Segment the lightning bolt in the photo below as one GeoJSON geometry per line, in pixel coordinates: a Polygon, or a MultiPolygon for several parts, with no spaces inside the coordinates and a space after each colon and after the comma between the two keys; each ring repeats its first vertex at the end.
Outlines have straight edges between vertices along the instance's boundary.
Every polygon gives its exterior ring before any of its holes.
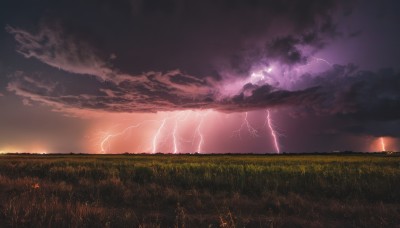
{"type": "Polygon", "coordinates": [[[178,118],[176,118],[175,121],[175,123],[173,131],[173,146],[174,150],[173,152],[174,154],[178,153],[178,145],[177,136],[178,122],[178,118]]]}
{"type": "Polygon", "coordinates": [[[245,112],[245,113],[242,124],[238,130],[234,131],[234,134],[236,134],[240,137],[241,137],[241,133],[244,128],[246,127],[251,136],[255,137],[259,137],[258,132],[254,127],[252,127],[248,120],[248,112],[245,112]]]}
{"type": "Polygon", "coordinates": [[[311,56],[311,60],[309,61],[307,61],[307,63],[303,65],[299,66],[295,69],[298,69],[295,71],[299,70],[303,70],[308,67],[312,66],[313,64],[317,62],[321,62],[329,66],[330,67],[331,67],[334,65],[327,60],[322,58],[311,56]]]}
{"type": "Polygon", "coordinates": [[[197,151],[199,153],[203,152],[202,151],[202,146],[204,142],[204,138],[202,133],[201,133],[200,129],[202,122],[201,120],[196,130],[198,134],[200,139],[198,144],[197,151]]]}
{"type": "MultiPolygon", "coordinates": [[[[157,153],[160,149],[160,144],[162,141],[171,140],[171,152],[175,154],[182,152],[180,147],[184,146],[183,142],[192,142],[192,150],[202,154],[205,141],[205,136],[203,130],[206,119],[211,110],[207,110],[206,112],[202,111],[197,112],[187,111],[183,111],[166,116],[161,119],[146,120],[136,124],[127,127],[119,132],[111,134],[106,134],[102,139],[100,144],[101,152],[106,153],[110,149],[111,141],[113,138],[121,136],[133,129],[140,127],[145,124],[152,122],[157,122],[158,126],[149,141],[149,146],[148,150],[153,153],[157,153]],[[193,131],[193,139],[188,141],[180,137],[181,127],[188,126],[186,120],[193,114],[197,115],[195,120],[190,119],[194,125],[193,131]],[[166,128],[171,126],[171,131],[166,132],[166,128]],[[169,121],[173,121],[170,125],[169,121]]],[[[249,113],[247,112],[242,113],[242,121],[239,128],[233,132],[239,136],[245,131],[252,137],[259,137],[259,132],[250,122],[249,117],[249,113]]],[[[280,153],[280,149],[278,139],[279,134],[277,132],[274,128],[269,110],[266,110],[266,114],[265,127],[267,124],[273,139],[273,140],[277,153],[280,153]]]]}
{"type": "Polygon", "coordinates": [[[314,57],[310,57],[313,59],[318,62],[319,60],[319,62],[323,62],[330,66],[332,66],[332,64],[328,61],[322,58],[314,57]]]}
{"type": "Polygon", "coordinates": [[[196,131],[197,134],[199,138],[199,141],[197,147],[197,153],[201,153],[202,151],[202,147],[204,143],[204,137],[202,131],[201,133],[201,128],[204,121],[204,118],[208,115],[209,111],[208,110],[205,114],[201,115],[200,116],[200,120],[197,126],[196,131]]]}
{"type": "Polygon", "coordinates": [[[134,128],[140,127],[142,125],[149,122],[153,122],[156,120],[147,120],[145,121],[144,121],[134,125],[132,125],[117,133],[113,134],[107,134],[102,140],[100,144],[101,152],[105,154],[110,147],[109,139],[110,141],[112,138],[120,136],[124,134],[130,130],[134,128]],[[107,149],[105,148],[106,146],[107,148],[107,149]]]}
{"type": "Polygon", "coordinates": [[[270,112],[267,108],[266,113],[266,119],[265,124],[269,126],[268,127],[273,138],[274,145],[277,153],[279,154],[280,153],[280,149],[278,141],[277,133],[274,129],[274,126],[271,119],[270,112]]]}
{"type": "Polygon", "coordinates": [[[197,135],[199,139],[199,143],[197,146],[197,151],[202,151],[202,147],[204,143],[204,135],[201,129],[203,125],[205,117],[206,117],[210,110],[205,113],[200,112],[195,112],[196,116],[201,118],[196,120],[198,126],[194,128],[193,133],[193,140],[188,141],[180,137],[179,130],[188,118],[193,112],[191,111],[181,111],[176,114],[167,116],[161,120],[147,120],[137,124],[129,126],[123,130],[117,133],[113,134],[107,134],[103,137],[101,141],[100,146],[102,153],[108,152],[110,145],[110,141],[115,137],[121,136],[127,133],[131,129],[140,127],[144,124],[150,122],[159,122],[159,125],[152,138],[150,142],[150,152],[154,153],[158,152],[160,143],[162,139],[167,139],[167,137],[171,137],[171,143],[172,153],[176,154],[181,152],[180,147],[181,141],[194,143],[195,135],[197,135]],[[171,133],[165,135],[162,130],[167,127],[168,121],[174,121],[172,126],[173,126],[171,133]]]}
{"type": "Polygon", "coordinates": [[[161,124],[156,132],[156,133],[153,138],[152,144],[153,148],[152,153],[153,151],[153,154],[157,152],[158,140],[159,137],[161,132],[165,125],[167,118],[164,118],[161,124]]]}
{"type": "Polygon", "coordinates": [[[383,137],[380,137],[380,139],[382,151],[386,151],[386,149],[384,139],[383,137]]]}
{"type": "Polygon", "coordinates": [[[189,114],[189,112],[183,111],[184,112],[179,112],[175,117],[175,122],[172,135],[173,139],[173,153],[175,154],[180,152],[179,147],[179,139],[177,134],[178,130],[178,126],[180,122],[182,122],[186,120],[189,114]]]}

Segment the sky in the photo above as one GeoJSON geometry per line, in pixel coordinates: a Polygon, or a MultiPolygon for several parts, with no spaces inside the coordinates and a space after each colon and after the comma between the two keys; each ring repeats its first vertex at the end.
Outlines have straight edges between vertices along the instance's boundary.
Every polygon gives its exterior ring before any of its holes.
{"type": "Polygon", "coordinates": [[[83,0],[6,0],[0,2],[0,152],[73,153],[262,153],[356,151],[400,151],[400,26],[400,3],[396,0],[325,0],[202,0],[83,0]]]}

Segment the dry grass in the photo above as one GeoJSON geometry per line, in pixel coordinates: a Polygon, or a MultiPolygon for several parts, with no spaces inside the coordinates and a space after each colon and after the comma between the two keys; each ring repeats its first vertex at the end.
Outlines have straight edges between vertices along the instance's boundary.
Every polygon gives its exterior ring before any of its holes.
{"type": "Polygon", "coordinates": [[[57,156],[10,156],[0,156],[0,224],[4,227],[242,227],[384,227],[397,226],[400,222],[400,158],[393,156],[389,157],[380,155],[336,156],[165,156],[136,155],[102,156],[63,155],[57,156]]]}

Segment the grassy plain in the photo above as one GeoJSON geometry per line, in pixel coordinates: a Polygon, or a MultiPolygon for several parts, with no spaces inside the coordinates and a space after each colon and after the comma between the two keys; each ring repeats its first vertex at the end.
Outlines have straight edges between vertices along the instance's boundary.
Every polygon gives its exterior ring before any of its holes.
{"type": "Polygon", "coordinates": [[[281,155],[277,156],[257,155],[0,155],[0,224],[4,227],[179,227],[394,227],[400,225],[400,157],[395,155],[373,154],[358,154],[354,155],[281,155]]]}

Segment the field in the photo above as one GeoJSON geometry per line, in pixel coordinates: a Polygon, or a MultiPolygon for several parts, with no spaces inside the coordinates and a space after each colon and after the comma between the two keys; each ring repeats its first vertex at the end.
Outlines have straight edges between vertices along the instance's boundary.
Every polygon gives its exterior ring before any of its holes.
{"type": "Polygon", "coordinates": [[[400,157],[394,155],[376,154],[334,155],[213,155],[0,155],[0,227],[212,227],[395,227],[400,225],[400,157]]]}

